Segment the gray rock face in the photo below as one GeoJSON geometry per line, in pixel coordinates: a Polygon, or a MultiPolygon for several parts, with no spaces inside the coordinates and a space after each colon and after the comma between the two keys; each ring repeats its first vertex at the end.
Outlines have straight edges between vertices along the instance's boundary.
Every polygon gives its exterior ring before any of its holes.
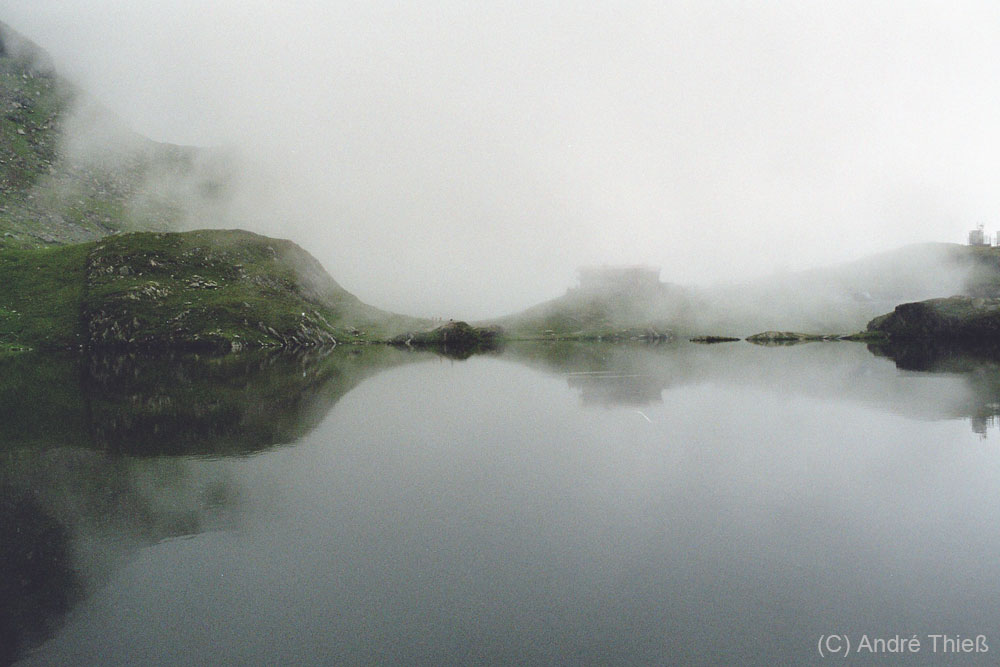
{"type": "Polygon", "coordinates": [[[894,339],[988,340],[1000,340],[1000,298],[985,298],[961,296],[955,296],[898,305],[893,312],[873,319],[867,326],[868,331],[885,333],[894,339]]]}

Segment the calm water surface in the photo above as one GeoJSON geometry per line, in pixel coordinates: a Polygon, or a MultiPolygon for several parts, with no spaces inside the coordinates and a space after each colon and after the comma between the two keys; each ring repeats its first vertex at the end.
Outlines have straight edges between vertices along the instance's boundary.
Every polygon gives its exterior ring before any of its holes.
{"type": "Polygon", "coordinates": [[[990,664],[1000,656],[1000,435],[1000,371],[990,355],[895,353],[895,361],[846,342],[766,349],[744,343],[708,347],[685,343],[665,346],[523,345],[464,360],[378,348],[296,356],[71,359],[27,356],[0,361],[4,422],[0,427],[0,557],[6,580],[0,587],[0,661],[26,664],[331,664],[335,663],[786,664],[816,661],[819,636],[837,633],[858,640],[917,635],[923,642],[919,656],[890,656],[904,663],[990,664]],[[932,653],[930,634],[985,636],[989,652],[970,655],[932,653]]]}

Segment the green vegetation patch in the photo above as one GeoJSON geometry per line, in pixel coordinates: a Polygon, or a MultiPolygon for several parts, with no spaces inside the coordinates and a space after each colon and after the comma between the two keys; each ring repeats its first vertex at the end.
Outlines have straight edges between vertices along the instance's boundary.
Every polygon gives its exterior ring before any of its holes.
{"type": "Polygon", "coordinates": [[[108,237],[95,245],[87,263],[87,288],[82,309],[89,344],[100,347],[177,347],[227,349],[276,346],[293,347],[354,340],[358,337],[336,324],[341,316],[321,292],[302,280],[297,265],[313,259],[294,244],[238,230],[177,233],[139,233],[108,237]]]}
{"type": "Polygon", "coordinates": [[[93,242],[50,249],[0,249],[0,345],[9,348],[33,347],[48,348],[78,347],[85,342],[80,320],[81,306],[84,294],[87,257],[94,247],[93,242]]]}
{"type": "Polygon", "coordinates": [[[249,347],[297,347],[388,339],[387,332],[421,327],[426,321],[387,313],[366,305],[340,287],[311,256],[295,244],[242,231],[208,230],[183,233],[139,233],[116,235],[94,242],[44,249],[0,248],[0,351],[27,348],[107,347],[208,349],[229,351],[249,347]]]}

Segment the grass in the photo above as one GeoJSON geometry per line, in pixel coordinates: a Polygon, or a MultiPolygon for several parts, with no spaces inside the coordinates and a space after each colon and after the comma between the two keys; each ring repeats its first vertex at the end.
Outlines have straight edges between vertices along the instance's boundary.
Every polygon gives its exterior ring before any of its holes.
{"type": "Polygon", "coordinates": [[[85,287],[86,259],[94,244],[88,243],[49,249],[0,249],[0,344],[7,349],[29,347],[53,348],[78,346],[84,343],[80,320],[80,313],[85,287]]]}
{"type": "Polygon", "coordinates": [[[402,329],[419,330],[426,321],[388,314],[366,305],[340,287],[310,255],[293,243],[237,230],[210,230],[182,233],[136,233],[111,236],[99,241],[45,249],[0,248],[0,351],[26,348],[109,347],[185,347],[229,350],[245,347],[292,347],[318,344],[386,340],[391,332],[402,329]]]}
{"type": "Polygon", "coordinates": [[[350,340],[356,337],[334,323],[341,318],[329,304],[309,293],[288,256],[305,253],[290,243],[239,231],[204,231],[185,233],[134,233],[100,240],[89,260],[88,286],[82,307],[94,344],[139,345],[184,344],[227,347],[235,345],[276,346],[315,334],[350,340]]]}
{"type": "Polygon", "coordinates": [[[55,77],[38,75],[26,62],[4,55],[0,60],[0,100],[4,101],[0,123],[0,157],[4,158],[0,166],[0,181],[4,186],[4,201],[15,193],[31,187],[46,173],[56,157],[56,145],[58,141],[58,121],[68,106],[70,87],[61,85],[55,77]]]}

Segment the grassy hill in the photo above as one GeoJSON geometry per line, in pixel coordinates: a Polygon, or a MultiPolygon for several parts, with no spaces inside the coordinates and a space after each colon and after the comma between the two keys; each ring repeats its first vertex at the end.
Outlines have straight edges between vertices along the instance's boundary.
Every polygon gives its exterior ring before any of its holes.
{"type": "Polygon", "coordinates": [[[676,329],[678,325],[691,319],[691,300],[686,290],[676,285],[661,284],[650,288],[638,289],[612,286],[604,290],[571,288],[563,296],[534,306],[520,313],[492,321],[514,337],[590,338],[595,337],[610,338],[633,337],[651,333],[662,333],[676,329]]]}
{"type": "Polygon", "coordinates": [[[946,243],[926,243],[907,246],[854,261],[815,269],[778,274],[741,284],[723,285],[699,290],[695,293],[697,324],[701,329],[732,331],[745,335],[767,330],[790,330],[815,333],[850,332],[862,330],[869,320],[903,302],[970,292],[983,288],[989,274],[996,271],[987,266],[991,257],[996,257],[996,250],[946,243]]]}
{"type": "Polygon", "coordinates": [[[41,348],[94,347],[237,349],[244,347],[292,347],[341,342],[386,339],[405,330],[427,328],[427,321],[384,312],[365,304],[339,286],[313,257],[294,243],[236,230],[208,230],[180,233],[133,233],[111,236],[98,241],[45,249],[0,249],[0,346],[41,348]]]}
{"type": "MultiPolygon", "coordinates": [[[[381,339],[429,328],[428,321],[389,314],[361,303],[337,285],[312,257],[293,244],[239,232],[164,233],[185,227],[223,226],[234,161],[225,152],[157,143],[140,136],[57,74],[45,52],[0,22],[0,345],[47,347],[107,346],[293,346],[326,340],[381,339]]],[[[665,284],[568,290],[565,295],[510,316],[482,323],[499,325],[513,337],[638,338],[672,332],[678,335],[747,335],[767,330],[790,330],[819,333],[857,331],[898,304],[960,294],[979,297],[1000,296],[1000,253],[997,249],[926,243],[839,266],[779,275],[746,283],[699,288],[665,284]]]]}
{"type": "Polygon", "coordinates": [[[705,287],[692,287],[664,284],[636,288],[611,284],[605,289],[570,288],[564,295],[510,316],[491,321],[518,337],[576,337],[607,336],[617,331],[670,330],[678,335],[731,334],[745,336],[767,330],[789,330],[818,333],[847,333],[862,330],[868,321],[904,302],[961,294],[976,296],[1000,296],[1000,249],[940,243],[913,245],[848,263],[804,271],[784,273],[743,283],[705,287]]]}
{"type": "Polygon", "coordinates": [[[341,288],[313,257],[293,243],[239,231],[174,232],[186,226],[222,226],[234,161],[223,151],[155,143],[141,136],[57,74],[46,53],[9,27],[0,22],[0,348],[148,347],[235,349],[242,347],[292,347],[337,341],[384,340],[403,331],[429,328],[429,321],[387,313],[364,304],[341,288]]]}

